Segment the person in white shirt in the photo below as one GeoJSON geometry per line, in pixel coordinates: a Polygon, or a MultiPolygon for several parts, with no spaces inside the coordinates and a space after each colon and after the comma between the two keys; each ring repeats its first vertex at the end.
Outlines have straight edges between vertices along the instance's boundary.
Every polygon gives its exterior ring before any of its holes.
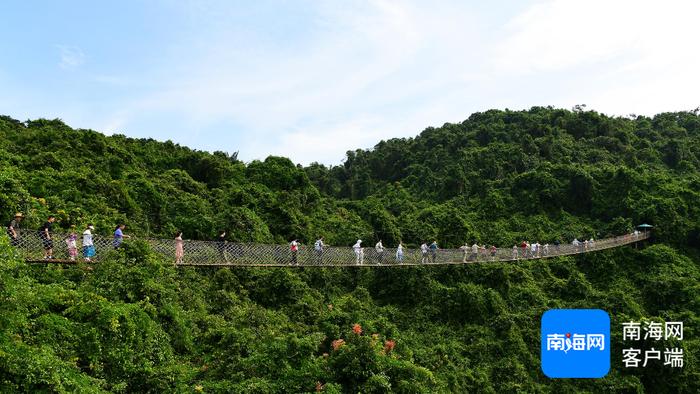
{"type": "Polygon", "coordinates": [[[377,258],[377,264],[382,264],[383,260],[384,248],[381,240],[380,240],[376,243],[375,248],[375,250],[377,258]]]}
{"type": "Polygon", "coordinates": [[[421,263],[423,264],[427,263],[428,257],[428,245],[425,243],[423,243],[420,247],[421,251],[421,255],[422,255],[421,259],[421,263]]]}
{"type": "Polygon", "coordinates": [[[323,241],[323,237],[320,237],[319,239],[315,241],[314,248],[316,255],[317,264],[321,265],[323,261],[323,255],[324,247],[325,245],[323,241]]]}
{"type": "Polygon", "coordinates": [[[463,253],[463,263],[466,263],[469,253],[469,249],[470,249],[469,245],[465,242],[465,244],[459,248],[463,253]]]}
{"type": "Polygon", "coordinates": [[[83,235],[82,243],[84,260],[87,261],[91,261],[91,258],[95,256],[96,252],[94,247],[92,231],[94,230],[94,226],[92,224],[88,224],[87,228],[84,230],[83,235]]]}
{"type": "Polygon", "coordinates": [[[404,255],[403,254],[403,246],[401,242],[398,243],[396,254],[396,259],[399,264],[402,264],[404,255]]]}
{"type": "Polygon", "coordinates": [[[356,243],[352,247],[355,253],[356,257],[356,265],[362,265],[363,263],[364,254],[361,245],[362,240],[358,239],[356,243]]]}

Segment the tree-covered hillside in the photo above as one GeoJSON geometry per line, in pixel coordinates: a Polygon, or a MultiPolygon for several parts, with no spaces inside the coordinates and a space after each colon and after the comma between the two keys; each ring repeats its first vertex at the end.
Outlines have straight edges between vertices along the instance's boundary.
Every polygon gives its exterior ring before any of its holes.
{"type": "Polygon", "coordinates": [[[101,234],[109,234],[117,222],[125,222],[131,235],[172,237],[176,230],[183,229],[186,238],[213,239],[218,230],[227,229],[229,241],[285,243],[296,237],[307,243],[322,235],[329,244],[349,246],[359,237],[370,244],[381,238],[388,247],[401,240],[411,246],[435,238],[444,248],[477,241],[506,247],[524,239],[544,241],[619,234],[644,221],[655,226],[655,240],[642,248],[625,247],[597,253],[538,261],[441,267],[254,269],[174,268],[170,261],[160,261],[138,238],[128,241],[118,257],[90,267],[27,266],[2,237],[0,242],[0,392],[233,392],[237,393],[338,392],[699,392],[700,386],[699,352],[700,300],[700,117],[697,112],[662,113],[654,117],[613,118],[592,111],[534,108],[528,111],[491,111],[475,114],[462,123],[427,129],[415,138],[384,140],[368,151],[351,151],[342,165],[301,167],[277,156],[245,164],[224,153],[199,152],[174,144],[73,129],[58,120],[19,121],[0,116],[0,216],[7,222],[16,210],[25,213],[25,231],[33,231],[49,213],[58,216],[57,231],[93,222],[101,234]],[[602,308],[612,315],[612,370],[603,380],[550,380],[540,372],[539,324],[543,311],[553,308],[602,308]],[[621,322],[648,320],[685,322],[685,340],[663,342],[663,346],[684,348],[685,367],[623,368],[621,322]]]}

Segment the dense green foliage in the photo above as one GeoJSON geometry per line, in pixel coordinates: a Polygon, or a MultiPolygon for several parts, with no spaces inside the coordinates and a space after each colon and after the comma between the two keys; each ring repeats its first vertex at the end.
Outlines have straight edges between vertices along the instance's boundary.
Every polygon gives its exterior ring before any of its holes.
{"type": "Polygon", "coordinates": [[[156,259],[139,241],[128,243],[121,257],[88,269],[23,265],[3,238],[0,248],[0,385],[5,391],[312,392],[322,384],[324,392],[547,392],[600,391],[699,392],[700,257],[700,116],[694,112],[666,113],[654,117],[612,118],[590,111],[535,108],[528,111],[491,111],[475,114],[463,123],[428,129],[415,138],[384,140],[371,150],[349,152],[343,165],[330,167],[314,164],[304,168],[278,156],[245,164],[226,154],[198,152],[173,144],[74,130],[57,120],[18,121],[0,116],[0,212],[6,221],[15,210],[27,214],[26,226],[34,230],[49,212],[57,215],[59,228],[94,222],[105,235],[121,220],[133,234],[170,237],[179,228],[190,238],[212,239],[218,229],[227,229],[231,240],[261,242],[312,241],[321,234],[329,244],[350,245],[357,237],[370,241],[381,238],[388,247],[401,240],[411,245],[436,238],[445,248],[475,241],[507,246],[523,239],[543,241],[618,234],[643,221],[656,225],[656,241],[644,249],[623,248],[575,257],[514,264],[486,264],[439,268],[325,269],[177,269],[156,259]],[[678,320],[686,322],[685,341],[669,344],[685,350],[685,368],[622,368],[621,354],[613,354],[611,373],[603,380],[548,380],[539,369],[539,320],[543,311],[554,307],[603,308],[613,319],[613,349],[622,349],[620,323],[631,319],[678,320]],[[384,349],[387,340],[396,341],[395,349],[384,349]],[[353,333],[353,324],[362,325],[362,334],[353,333]]]}

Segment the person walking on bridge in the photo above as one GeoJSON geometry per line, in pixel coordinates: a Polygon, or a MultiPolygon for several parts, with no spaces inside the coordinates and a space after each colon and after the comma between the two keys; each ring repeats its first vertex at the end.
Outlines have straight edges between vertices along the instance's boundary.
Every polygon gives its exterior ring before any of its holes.
{"type": "Polygon", "coordinates": [[[45,223],[39,228],[38,233],[45,251],[44,259],[48,260],[50,259],[54,259],[53,254],[53,242],[51,234],[53,224],[55,221],[55,216],[50,215],[45,223]]]}
{"type": "Polygon", "coordinates": [[[298,266],[298,258],[299,244],[297,239],[293,239],[290,244],[290,248],[291,258],[290,265],[298,266]]]}
{"type": "Polygon", "coordinates": [[[539,244],[537,241],[531,244],[531,257],[534,258],[538,258],[539,256],[539,244]]]}
{"type": "Polygon", "coordinates": [[[463,254],[463,263],[467,263],[468,255],[469,257],[469,252],[470,248],[467,242],[465,242],[465,244],[459,247],[461,248],[458,249],[462,250],[463,254]]]}
{"type": "Polygon", "coordinates": [[[528,248],[529,244],[524,240],[523,240],[520,245],[520,247],[522,250],[521,254],[522,258],[526,259],[528,256],[528,248]]]}
{"type": "Polygon", "coordinates": [[[399,264],[402,264],[404,256],[403,251],[403,246],[400,240],[399,243],[397,247],[396,255],[396,259],[399,264]]]}
{"type": "Polygon", "coordinates": [[[92,224],[88,224],[86,228],[83,233],[82,248],[83,246],[83,257],[86,262],[90,262],[92,257],[94,257],[96,253],[93,241],[93,237],[92,232],[94,230],[94,226],[92,224]]]}
{"type": "Polygon", "coordinates": [[[74,230],[74,226],[72,226],[71,232],[67,238],[65,240],[67,247],[70,261],[75,261],[77,254],[78,251],[77,246],[77,237],[78,237],[74,230]]]}
{"type": "Polygon", "coordinates": [[[428,257],[428,247],[427,243],[423,243],[420,247],[421,251],[421,264],[423,264],[427,263],[428,257]]]}
{"type": "Polygon", "coordinates": [[[431,259],[433,264],[436,263],[438,246],[436,240],[434,240],[429,247],[431,254],[431,259]]]}
{"type": "Polygon", "coordinates": [[[574,247],[575,251],[580,251],[580,240],[579,242],[577,238],[574,238],[573,242],[572,240],[572,246],[574,247]]]}
{"type": "Polygon", "coordinates": [[[115,250],[119,249],[123,243],[124,238],[125,239],[130,238],[130,236],[128,235],[123,234],[123,230],[125,229],[125,225],[123,224],[119,224],[115,229],[114,233],[113,242],[113,246],[115,250]]]}
{"type": "Polygon", "coordinates": [[[320,238],[316,240],[314,244],[314,248],[316,255],[316,262],[319,266],[323,264],[323,254],[325,245],[323,241],[323,237],[320,237],[320,238]]]}
{"type": "Polygon", "coordinates": [[[381,239],[376,243],[375,247],[375,251],[377,259],[377,264],[382,264],[383,262],[384,247],[382,243],[381,239]]]}
{"type": "Polygon", "coordinates": [[[356,256],[356,265],[361,265],[363,264],[364,254],[363,249],[361,245],[362,241],[361,239],[358,239],[356,243],[352,247],[356,256]]]}
{"type": "Polygon", "coordinates": [[[218,252],[220,257],[224,262],[228,262],[228,259],[226,253],[226,234],[227,234],[225,230],[221,230],[218,236],[217,237],[216,244],[216,248],[218,252]]]}
{"type": "Polygon", "coordinates": [[[19,246],[20,240],[20,224],[23,218],[23,213],[17,212],[14,217],[10,222],[7,227],[7,233],[11,241],[11,245],[15,247],[19,246]]]}
{"type": "Polygon", "coordinates": [[[177,231],[175,237],[175,255],[176,259],[175,264],[180,264],[183,262],[184,254],[184,242],[182,238],[183,233],[181,232],[183,231],[177,231]]]}

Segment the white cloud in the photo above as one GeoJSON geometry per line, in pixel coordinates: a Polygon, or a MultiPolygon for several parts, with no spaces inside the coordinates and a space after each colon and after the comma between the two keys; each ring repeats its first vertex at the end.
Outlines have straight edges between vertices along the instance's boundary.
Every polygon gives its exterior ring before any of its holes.
{"type": "MultiPolygon", "coordinates": [[[[429,7],[383,1],[375,1],[353,8],[335,3],[324,3],[314,26],[314,39],[296,52],[277,51],[273,48],[226,48],[236,39],[235,32],[226,32],[187,67],[187,75],[178,75],[162,90],[134,101],[125,112],[156,111],[176,111],[187,114],[195,123],[223,119],[238,124],[257,141],[241,148],[241,157],[247,160],[285,153],[297,162],[308,163],[315,160],[337,164],[347,150],[372,146],[384,138],[412,135],[430,124],[461,120],[468,113],[458,98],[453,103],[445,100],[455,96],[453,90],[466,87],[469,81],[452,81],[453,76],[458,78],[476,64],[474,51],[480,47],[475,19],[466,8],[429,7]],[[317,141],[314,149],[307,151],[305,142],[295,145],[296,141],[317,141]],[[437,103],[452,111],[434,111],[437,103]],[[406,124],[407,119],[420,119],[420,123],[406,124]]],[[[462,94],[472,94],[465,88],[462,94]]],[[[238,150],[237,146],[226,150],[238,150]]]]}
{"type": "Polygon", "coordinates": [[[58,65],[63,69],[72,69],[81,66],[85,61],[86,56],[80,48],[76,46],[56,45],[59,51],[60,55],[60,61],[58,65]]]}
{"type": "MultiPolygon", "coordinates": [[[[289,37],[271,39],[264,20],[244,26],[230,23],[203,24],[182,42],[172,42],[172,57],[142,75],[128,74],[117,76],[107,73],[92,80],[119,89],[129,87],[129,96],[83,117],[88,128],[188,142],[206,141],[192,148],[202,148],[213,141],[221,151],[239,151],[242,160],[263,159],[270,154],[282,155],[304,164],[314,161],[338,165],[347,150],[372,147],[382,139],[415,135],[427,126],[439,126],[446,122],[460,122],[473,112],[493,108],[525,109],[535,105],[571,106],[583,103],[596,110],[611,114],[645,113],[698,107],[700,55],[693,42],[700,33],[694,17],[700,14],[700,3],[675,1],[661,3],[640,1],[543,1],[526,5],[521,13],[510,15],[499,6],[464,4],[393,2],[379,0],[362,3],[314,2],[312,16],[303,20],[303,35],[291,29],[289,37]],[[163,130],[146,129],[155,125],[163,130]],[[145,82],[143,75],[153,75],[145,82]]],[[[78,67],[86,57],[78,47],[62,47],[66,68],[78,67]]],[[[237,10],[222,11],[229,3],[222,2],[206,12],[206,20],[222,14],[222,20],[234,20],[237,10]]]]}
{"type": "Polygon", "coordinates": [[[699,25],[694,21],[700,10],[700,3],[692,1],[672,1],[658,2],[625,0],[611,1],[597,0],[579,1],[555,0],[535,4],[504,26],[509,34],[497,47],[494,58],[494,65],[501,70],[523,73],[541,71],[549,71],[584,65],[589,66],[608,61],[628,63],[662,63],[666,60],[675,58],[683,53],[667,50],[685,46],[687,54],[700,30],[699,25]]]}
{"type": "Polygon", "coordinates": [[[664,111],[689,109],[698,102],[700,84],[696,75],[700,60],[695,41],[700,34],[700,26],[695,20],[700,13],[700,3],[693,1],[603,1],[599,0],[579,1],[554,0],[535,4],[505,25],[507,36],[496,48],[493,58],[494,68],[502,75],[540,80],[544,89],[552,89],[558,76],[574,89],[559,96],[570,103],[587,103],[590,108],[618,115],[632,113],[652,114],[664,111]]]}

